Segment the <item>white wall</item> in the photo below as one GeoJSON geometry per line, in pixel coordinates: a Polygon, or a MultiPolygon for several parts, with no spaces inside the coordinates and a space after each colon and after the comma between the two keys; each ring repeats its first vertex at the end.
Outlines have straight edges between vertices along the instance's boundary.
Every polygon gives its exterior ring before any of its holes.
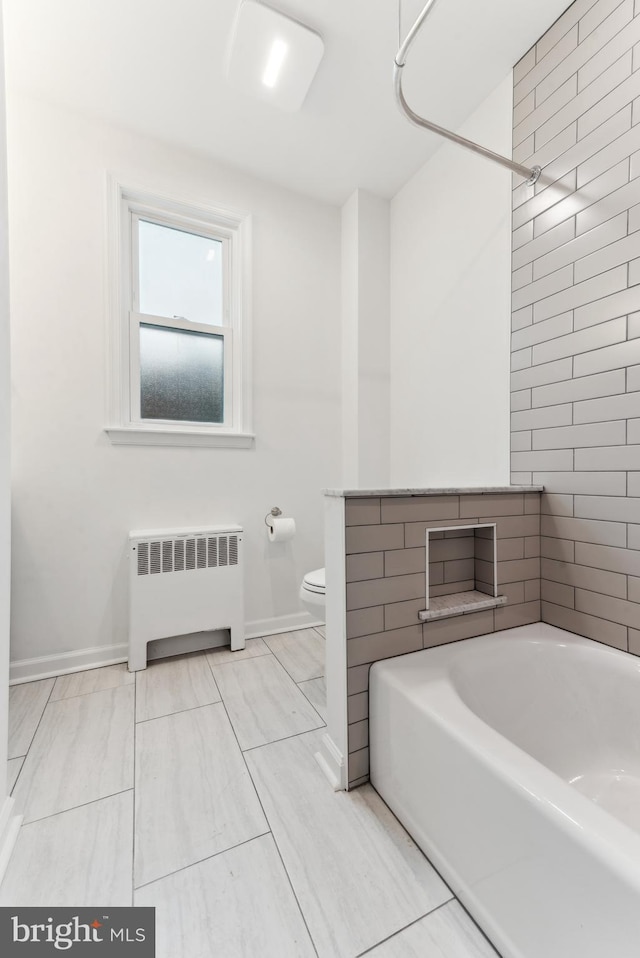
{"type": "Polygon", "coordinates": [[[358,347],[359,334],[358,313],[359,302],[358,263],[359,259],[358,236],[358,191],[354,191],[341,209],[341,312],[342,430],[342,484],[346,487],[357,487],[359,482],[359,458],[358,435],[359,430],[358,347]]]}
{"type": "Polygon", "coordinates": [[[359,346],[359,484],[364,487],[383,487],[388,485],[390,479],[390,202],[366,191],[359,191],[359,325],[360,329],[359,346]]]}
{"type": "Polygon", "coordinates": [[[6,794],[7,772],[9,652],[10,562],[11,513],[10,496],[10,377],[9,322],[9,278],[7,212],[4,53],[2,31],[2,11],[0,8],[0,810],[6,794]]]}
{"type": "Polygon", "coordinates": [[[390,422],[389,418],[390,384],[390,202],[365,190],[356,190],[342,207],[342,351],[343,487],[383,487],[389,484],[390,422]]]}
{"type": "MultiPolygon", "coordinates": [[[[505,484],[509,481],[510,212],[511,176],[506,170],[448,142],[394,197],[391,208],[391,485],[427,486],[505,484]]],[[[510,74],[458,132],[510,157],[512,84],[510,74]]]]}
{"type": "Polygon", "coordinates": [[[299,611],[297,592],[304,571],[323,565],[323,507],[320,489],[340,481],[340,217],[337,209],[262,182],[198,156],[70,114],[31,99],[10,96],[8,138],[14,383],[14,550],[12,659],[18,660],[126,642],[126,570],[124,547],[127,530],[237,521],[245,526],[246,621],[252,631],[295,622],[299,611]],[[253,213],[254,422],[257,438],[254,450],[113,447],[102,430],[105,424],[105,170],[149,187],[253,213]],[[293,543],[274,545],[267,542],[263,517],[275,504],[297,519],[299,533],[293,543]]]}

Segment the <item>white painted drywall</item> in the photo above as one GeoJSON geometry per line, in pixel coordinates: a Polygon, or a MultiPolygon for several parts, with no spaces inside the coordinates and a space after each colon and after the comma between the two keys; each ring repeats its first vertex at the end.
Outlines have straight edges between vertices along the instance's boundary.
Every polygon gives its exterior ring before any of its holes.
{"type": "Polygon", "coordinates": [[[389,418],[390,376],[390,202],[365,190],[356,190],[342,208],[342,350],[343,486],[382,487],[389,485],[390,422],[389,418]]]}
{"type": "MultiPolygon", "coordinates": [[[[512,177],[508,171],[448,142],[392,199],[391,212],[391,485],[426,486],[505,484],[509,479],[510,202],[512,177]]],[[[505,155],[511,155],[511,73],[462,127],[460,133],[505,155]]]]}
{"type": "Polygon", "coordinates": [[[358,320],[358,191],[354,191],[341,209],[341,361],[342,383],[341,405],[342,427],[342,484],[352,488],[359,485],[358,415],[358,339],[359,335],[358,320]]]}
{"type": "Polygon", "coordinates": [[[359,287],[359,482],[362,487],[383,487],[389,484],[390,477],[390,202],[366,191],[359,191],[359,258],[358,265],[359,287]]]}
{"type": "Polygon", "coordinates": [[[298,591],[303,572],[323,565],[323,501],[319,490],[340,480],[340,213],[336,208],[265,183],[198,156],[16,95],[9,97],[9,179],[14,383],[14,549],[12,658],[17,660],[126,642],[127,577],[124,547],[128,529],[238,522],[245,527],[246,618],[249,629],[278,627],[299,613],[298,591]],[[155,190],[202,199],[214,205],[253,213],[254,450],[241,450],[112,446],[102,429],[106,425],[105,262],[105,171],[155,190]],[[269,545],[263,519],[275,504],[297,520],[298,536],[288,544],[269,545]]]}
{"type": "Polygon", "coordinates": [[[6,169],[6,139],[5,116],[4,61],[2,30],[2,12],[0,8],[0,809],[6,792],[7,778],[9,642],[11,505],[10,478],[10,366],[8,227],[6,169]]]}

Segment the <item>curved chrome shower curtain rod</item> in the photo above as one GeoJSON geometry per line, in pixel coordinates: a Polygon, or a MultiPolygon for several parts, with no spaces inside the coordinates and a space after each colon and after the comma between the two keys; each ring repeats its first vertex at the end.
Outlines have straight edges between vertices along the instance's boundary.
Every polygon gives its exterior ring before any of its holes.
{"type": "Polygon", "coordinates": [[[400,108],[409,120],[416,125],[431,131],[495,162],[522,176],[530,184],[535,184],[541,175],[541,169],[538,165],[532,168],[526,167],[435,124],[421,117],[410,108],[404,96],[402,88],[402,72],[406,62],[408,53],[423,23],[437,0],[428,0],[398,51],[394,63],[394,84],[396,99],[400,108]]]}

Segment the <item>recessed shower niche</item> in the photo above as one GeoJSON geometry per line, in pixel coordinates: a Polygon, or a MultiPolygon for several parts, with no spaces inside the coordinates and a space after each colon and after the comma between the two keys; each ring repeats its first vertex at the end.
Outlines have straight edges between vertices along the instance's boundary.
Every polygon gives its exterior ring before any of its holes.
{"type": "Polygon", "coordinates": [[[419,613],[419,618],[424,621],[466,614],[484,609],[490,609],[506,604],[507,596],[498,596],[497,577],[497,546],[496,523],[474,524],[466,526],[445,526],[426,529],[426,605],[425,610],[419,613]]]}

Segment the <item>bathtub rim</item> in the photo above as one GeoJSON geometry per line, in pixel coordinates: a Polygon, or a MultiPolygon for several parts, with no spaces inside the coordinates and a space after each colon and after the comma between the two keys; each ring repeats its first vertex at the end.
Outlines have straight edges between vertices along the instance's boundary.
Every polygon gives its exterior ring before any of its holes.
{"type": "MultiPolygon", "coordinates": [[[[484,766],[490,768],[507,788],[517,791],[528,803],[537,802],[547,818],[576,837],[596,859],[615,871],[640,892],[640,835],[609,812],[575,789],[560,776],[480,718],[463,700],[453,685],[448,668],[451,660],[473,649],[480,656],[482,647],[494,648],[506,642],[523,641],[549,642],[591,649],[601,649],[603,654],[632,659],[630,654],[543,623],[539,623],[468,639],[383,660],[373,663],[369,682],[370,716],[374,710],[378,682],[385,681],[404,691],[415,707],[484,766]],[[427,702],[419,697],[426,683],[432,688],[427,702]]],[[[376,787],[376,743],[371,737],[371,784],[376,787]]]]}

